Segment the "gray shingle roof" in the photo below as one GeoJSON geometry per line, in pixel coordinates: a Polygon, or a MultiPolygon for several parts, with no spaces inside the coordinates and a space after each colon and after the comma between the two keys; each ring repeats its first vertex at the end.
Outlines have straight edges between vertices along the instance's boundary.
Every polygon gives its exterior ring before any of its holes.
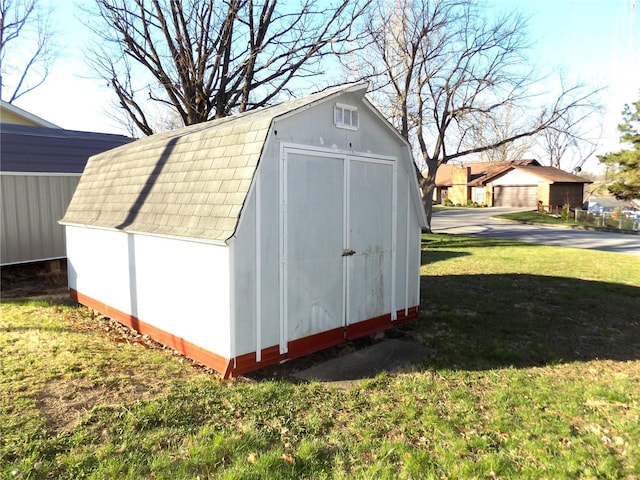
{"type": "Polygon", "coordinates": [[[9,124],[3,124],[0,128],[0,169],[5,172],[52,173],[61,173],[78,174],[82,172],[89,157],[96,154],[130,142],[131,138],[120,135],[66,130],[62,129],[9,124]]]}
{"type": "Polygon", "coordinates": [[[254,175],[269,128],[274,118],[323,100],[351,89],[366,90],[366,84],[349,84],[271,107],[252,111],[151,136],[93,157],[89,160],[72,200],[61,223],[111,228],[134,232],[212,240],[225,241],[233,235],[243,205],[254,175]]]}

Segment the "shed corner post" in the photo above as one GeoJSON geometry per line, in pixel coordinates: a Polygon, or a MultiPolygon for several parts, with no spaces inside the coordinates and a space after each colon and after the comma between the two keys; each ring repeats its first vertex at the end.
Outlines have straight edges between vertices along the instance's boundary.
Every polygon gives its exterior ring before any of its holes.
{"type": "Polygon", "coordinates": [[[229,356],[230,360],[225,373],[224,374],[224,378],[229,378],[227,375],[231,376],[233,371],[236,367],[236,311],[236,292],[235,283],[236,279],[235,272],[235,249],[233,240],[233,236],[226,241],[228,248],[229,256],[228,260],[229,276],[229,356]]]}
{"type": "Polygon", "coordinates": [[[393,180],[392,193],[392,239],[391,262],[392,269],[391,274],[391,322],[396,321],[398,317],[397,308],[397,298],[396,300],[397,288],[397,236],[398,220],[397,222],[398,199],[399,190],[398,187],[398,158],[396,158],[392,165],[393,171],[392,176],[393,180]]]}
{"type": "Polygon", "coordinates": [[[287,184],[286,180],[287,172],[287,156],[284,144],[280,141],[279,152],[279,254],[279,297],[280,304],[279,309],[280,317],[279,321],[280,333],[279,351],[280,355],[288,353],[287,342],[287,270],[286,266],[287,258],[287,184]]]}

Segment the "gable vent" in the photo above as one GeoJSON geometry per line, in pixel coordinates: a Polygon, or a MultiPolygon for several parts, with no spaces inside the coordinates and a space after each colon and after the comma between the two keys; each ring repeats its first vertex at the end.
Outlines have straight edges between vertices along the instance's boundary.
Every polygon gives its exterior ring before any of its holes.
{"type": "Polygon", "coordinates": [[[336,103],[334,110],[334,122],[337,128],[343,128],[353,130],[357,130],[359,127],[359,116],[357,107],[340,103],[336,103]]]}

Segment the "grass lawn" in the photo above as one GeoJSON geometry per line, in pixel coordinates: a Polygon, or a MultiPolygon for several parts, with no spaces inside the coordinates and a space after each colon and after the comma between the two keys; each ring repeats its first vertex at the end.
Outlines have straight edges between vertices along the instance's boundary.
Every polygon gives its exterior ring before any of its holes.
{"type": "Polygon", "coordinates": [[[578,225],[573,218],[569,219],[568,221],[563,219],[559,216],[539,212],[531,210],[533,211],[526,211],[518,212],[496,215],[496,218],[500,218],[522,222],[538,224],[565,225],[574,226],[578,225]]]}
{"type": "Polygon", "coordinates": [[[612,217],[611,215],[600,217],[580,215],[580,221],[576,222],[573,213],[568,221],[563,219],[559,216],[533,211],[518,212],[496,215],[496,218],[501,218],[514,221],[538,224],[563,225],[573,227],[581,227],[599,230],[634,232],[638,231],[637,223],[632,218],[624,217],[612,217]]]}
{"type": "MultiPolygon", "coordinates": [[[[227,382],[144,338],[132,336],[102,317],[93,318],[87,309],[59,302],[4,300],[0,320],[0,478],[145,478],[288,479],[293,478],[430,479],[461,478],[640,479],[640,258],[627,255],[446,235],[427,235],[423,237],[422,310],[420,318],[391,332],[427,345],[432,353],[424,362],[396,375],[384,374],[364,380],[350,390],[254,375],[227,382]]],[[[295,361],[281,368],[295,369],[295,361]]]]}

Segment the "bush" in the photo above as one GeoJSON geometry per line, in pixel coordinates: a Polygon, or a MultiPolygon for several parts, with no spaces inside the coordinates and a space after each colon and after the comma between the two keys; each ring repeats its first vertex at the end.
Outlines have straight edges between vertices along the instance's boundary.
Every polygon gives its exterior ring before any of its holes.
{"type": "Polygon", "coordinates": [[[444,198],[443,205],[445,206],[449,206],[449,207],[454,205],[453,201],[448,198],[446,198],[445,200],[444,198]]]}
{"type": "Polygon", "coordinates": [[[561,217],[564,221],[568,222],[570,219],[571,221],[571,214],[570,207],[568,204],[564,204],[562,208],[561,215],[561,217]]]}

